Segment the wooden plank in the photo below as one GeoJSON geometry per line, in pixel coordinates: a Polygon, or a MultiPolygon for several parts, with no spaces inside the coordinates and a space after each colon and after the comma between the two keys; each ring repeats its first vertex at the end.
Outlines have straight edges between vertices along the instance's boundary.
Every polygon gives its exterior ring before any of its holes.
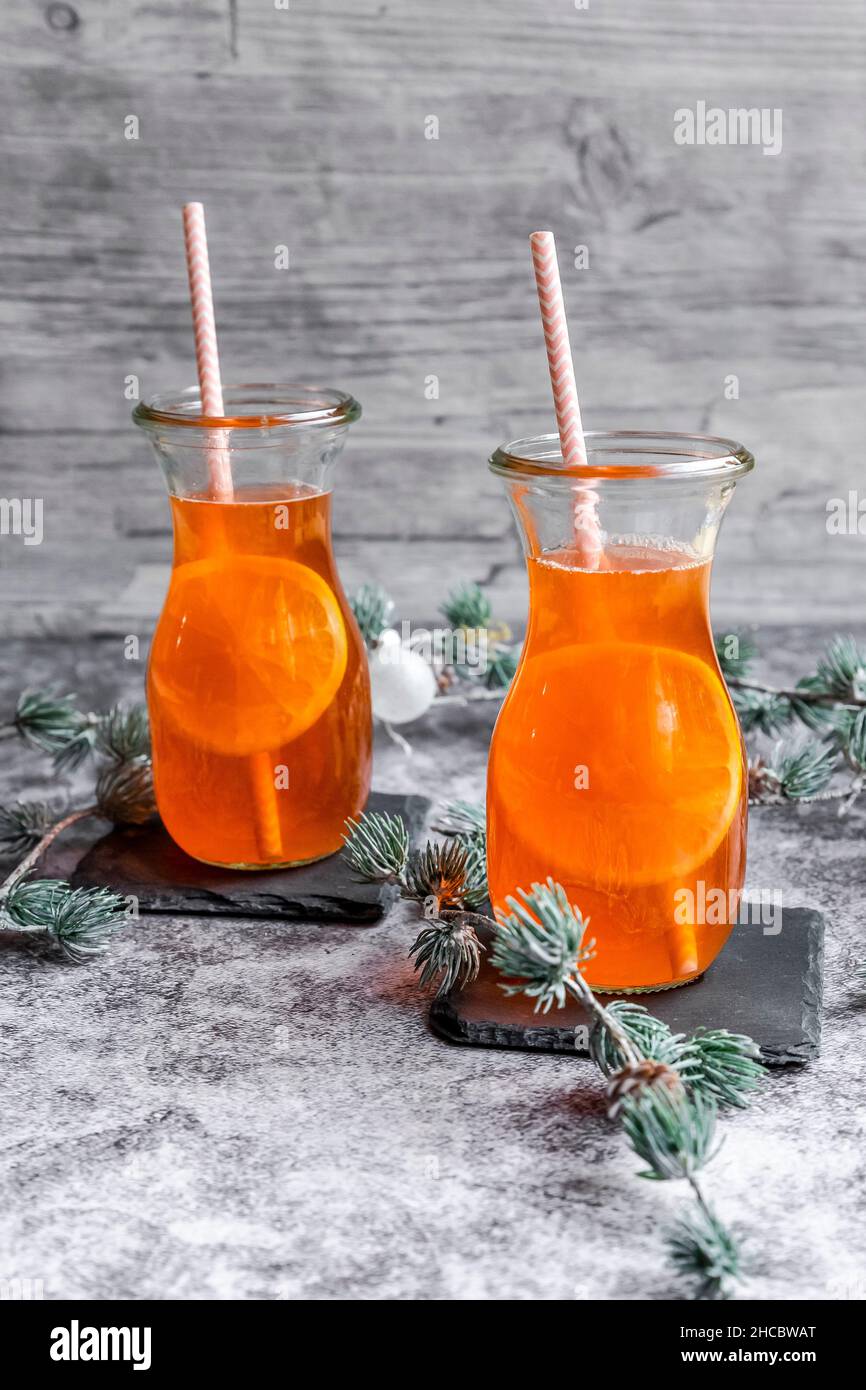
{"type": "Polygon", "coordinates": [[[207,203],[226,377],[304,377],[351,387],[366,406],[339,477],[335,531],[353,576],[385,578],[420,612],[443,576],[492,575],[509,618],[521,611],[523,578],[510,518],[484,460],[497,442],[550,428],[549,393],[525,238],[530,226],[549,221],[558,235],[587,425],[719,430],[744,439],[760,460],[727,521],[717,588],[778,615],[784,605],[842,612],[862,570],[862,539],[826,535],[826,499],[859,485],[863,343],[863,128],[854,86],[862,81],[864,12],[858,0],[736,0],[728,7],[634,0],[577,11],[537,0],[443,0],[439,6],[294,0],[286,13],[258,0],[200,0],[182,7],[81,0],[66,31],[59,8],[28,3],[4,8],[0,140],[6,178],[0,221],[0,322],[10,348],[0,370],[0,434],[6,495],[45,495],[46,544],[24,551],[14,537],[0,542],[0,627],[127,609],[152,622],[160,600],[155,586],[123,599],[137,575],[157,573],[169,553],[165,501],[156,471],[130,425],[124,378],[136,375],[145,393],[191,380],[192,354],[178,205],[193,195],[207,203]],[[673,111],[696,100],[784,106],[784,148],[776,159],[751,148],[679,148],[672,139],[673,111]],[[589,245],[590,269],[575,269],[570,248],[589,245]],[[290,246],[290,270],[274,269],[275,246],[290,246]],[[439,114],[440,140],[424,140],[423,121],[439,114]],[[140,139],[123,139],[126,114],[139,116],[140,139]],[[738,375],[740,399],[724,399],[725,377],[738,375]],[[429,377],[438,377],[438,398],[424,396],[429,377]]]}
{"type": "Polygon", "coordinates": [[[234,0],[183,0],[182,4],[154,3],[150,0],[74,0],[70,3],[53,0],[17,0],[0,11],[0,65],[32,68],[57,66],[68,70],[113,67],[143,71],[212,69],[231,63],[236,47],[236,17],[234,0]]]}
{"type": "Polygon", "coordinates": [[[666,86],[680,81],[729,85],[732,77],[766,86],[768,80],[824,91],[858,87],[857,36],[862,35],[863,9],[856,0],[731,0],[725,5],[695,4],[693,0],[620,0],[614,5],[591,0],[586,10],[545,0],[440,0],[434,9],[406,0],[291,0],[285,9],[268,0],[186,0],[182,6],[123,0],[80,0],[60,4],[21,0],[3,8],[1,33],[3,61],[18,66],[60,65],[85,70],[109,67],[143,72],[213,70],[224,67],[245,75],[275,72],[306,85],[313,70],[320,74],[320,83],[337,90],[350,71],[386,94],[394,84],[409,83],[420,93],[435,82],[443,92],[496,79],[496,87],[525,95],[555,89],[599,95],[652,80],[666,86]]]}

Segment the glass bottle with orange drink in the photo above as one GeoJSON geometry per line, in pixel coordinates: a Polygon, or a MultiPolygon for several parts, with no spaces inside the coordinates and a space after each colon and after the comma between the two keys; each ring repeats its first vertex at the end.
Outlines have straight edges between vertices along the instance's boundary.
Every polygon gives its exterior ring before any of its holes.
{"type": "Polygon", "coordinates": [[[363,809],[370,786],[372,729],[368,669],[362,640],[339,580],[331,544],[331,474],[350,424],[361,414],[357,401],[343,393],[309,386],[226,386],[224,419],[203,418],[196,388],[139,405],[133,415],[156,449],[169,491],[174,533],[174,560],[167,596],[151,647],[147,686],[157,804],[168,833],[191,856],[222,867],[261,868],[308,863],[339,849],[346,819],[363,809]],[[213,495],[214,452],[226,461],[232,485],[228,496],[213,495]]]}
{"type": "Polygon", "coordinates": [[[735,920],[745,872],[747,793],[746,759],[740,729],[717,662],[709,618],[710,572],[718,529],[736,481],[755,464],[751,454],[732,441],[678,434],[587,433],[585,467],[565,467],[557,435],[518,441],[497,450],[489,465],[505,481],[526,552],[531,609],[522,659],[495,726],[488,770],[488,873],[493,907],[502,908],[510,895],[552,875],[589,920],[598,953],[584,970],[596,990],[641,991],[672,987],[697,978],[721,951],[735,920]],[[589,558],[583,542],[588,497],[601,545],[589,558]]]}

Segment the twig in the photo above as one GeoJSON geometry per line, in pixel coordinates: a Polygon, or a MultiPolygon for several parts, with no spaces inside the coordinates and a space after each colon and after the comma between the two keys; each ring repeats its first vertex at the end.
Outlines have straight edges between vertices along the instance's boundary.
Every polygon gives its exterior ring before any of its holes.
{"type": "Polygon", "coordinates": [[[820,693],[796,688],[776,687],[757,681],[741,677],[726,676],[726,683],[729,687],[754,690],[758,692],[805,704],[838,708],[866,708],[866,699],[851,697],[843,700],[826,693],[820,693]]]}
{"type": "Polygon", "coordinates": [[[0,885],[0,900],[6,897],[11,889],[30,872],[57,836],[74,823],[101,813],[96,804],[71,812],[56,822],[27,854],[0,885]]]}

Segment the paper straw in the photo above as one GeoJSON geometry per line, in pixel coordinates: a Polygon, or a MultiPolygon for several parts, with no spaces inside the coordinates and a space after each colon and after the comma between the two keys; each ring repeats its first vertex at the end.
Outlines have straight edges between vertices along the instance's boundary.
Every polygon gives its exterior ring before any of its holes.
{"type": "MultiPolygon", "coordinates": [[[[554,238],[551,231],[538,231],[531,234],[530,243],[549,368],[556,420],[564,463],[570,468],[587,467],[587,457],[554,238]]],[[[595,491],[589,487],[576,490],[574,517],[575,544],[587,568],[598,569],[603,557],[603,545],[595,491]]]]}
{"type": "MultiPolygon", "coordinates": [[[[220,418],[224,416],[224,407],[204,211],[201,203],[188,203],[183,206],[183,224],[202,415],[220,418]]],[[[250,756],[249,764],[255,810],[256,834],[259,850],[264,859],[281,861],[283,853],[272,757],[266,749],[250,756]]],[[[231,502],[234,492],[228,449],[217,444],[207,450],[210,495],[213,501],[231,502]]],[[[220,527],[223,549],[226,545],[224,530],[220,527]]]]}
{"type": "MultiPolygon", "coordinates": [[[[204,211],[202,203],[188,203],[183,206],[183,225],[202,413],[205,416],[220,417],[224,416],[224,407],[204,211]]],[[[208,450],[207,458],[211,493],[215,500],[230,500],[233,495],[233,485],[228,452],[217,446],[208,450]]]]}

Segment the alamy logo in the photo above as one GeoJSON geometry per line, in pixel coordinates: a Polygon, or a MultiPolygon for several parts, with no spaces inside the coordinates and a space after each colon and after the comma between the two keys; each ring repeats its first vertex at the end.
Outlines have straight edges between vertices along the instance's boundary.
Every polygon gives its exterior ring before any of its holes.
{"type": "Polygon", "coordinates": [[[698,100],[695,109],[681,108],[674,112],[674,141],[680,145],[761,145],[763,155],[776,156],[782,151],[782,108],[708,108],[706,101],[698,100]]]}
{"type": "Polygon", "coordinates": [[[72,1320],[70,1327],[55,1327],[51,1334],[50,1358],[57,1361],[125,1361],[133,1363],[133,1370],[148,1370],[151,1365],[151,1327],[104,1327],[80,1326],[78,1320],[72,1320]]]}
{"type": "Polygon", "coordinates": [[[0,536],[14,535],[23,537],[25,545],[40,545],[43,538],[43,498],[0,498],[0,536]]]}
{"type": "Polygon", "coordinates": [[[674,923],[683,926],[708,925],[733,925],[738,922],[761,927],[764,935],[778,935],[782,928],[782,894],[777,890],[760,888],[745,894],[740,890],[709,886],[702,880],[697,880],[695,888],[683,887],[674,891],[674,923]]]}

